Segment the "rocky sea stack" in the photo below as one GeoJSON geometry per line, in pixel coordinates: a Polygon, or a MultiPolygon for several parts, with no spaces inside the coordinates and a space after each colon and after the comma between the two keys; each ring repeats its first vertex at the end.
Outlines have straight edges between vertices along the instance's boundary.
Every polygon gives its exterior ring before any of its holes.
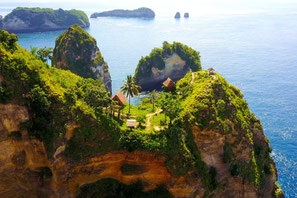
{"type": "Polygon", "coordinates": [[[178,12],[176,13],[174,18],[178,19],[181,18],[180,12],[178,12]]]}
{"type": "Polygon", "coordinates": [[[195,72],[201,70],[201,66],[199,52],[198,52],[187,46],[177,42],[170,44],[168,42],[164,42],[162,48],[157,48],[153,49],[149,56],[142,57],[137,66],[134,77],[137,83],[142,87],[142,91],[149,91],[155,89],[161,90],[162,82],[164,82],[169,76],[174,82],[182,78],[191,70],[195,72]]]}
{"type": "Polygon", "coordinates": [[[189,13],[184,13],[184,18],[189,18],[189,13]]]}
{"type": "Polygon", "coordinates": [[[104,60],[98,47],[96,40],[92,37],[83,29],[77,25],[73,25],[65,32],[57,38],[53,54],[52,63],[53,66],[59,68],[69,70],[76,74],[85,78],[99,79],[103,81],[106,87],[107,91],[111,92],[111,77],[108,68],[108,64],[104,60]]]}
{"type": "Polygon", "coordinates": [[[63,30],[74,24],[77,24],[82,27],[85,28],[90,26],[89,20],[87,16],[83,11],[77,10],[65,10],[61,9],[55,10],[48,8],[20,8],[15,9],[2,20],[2,27],[0,26],[1,29],[11,32],[15,33],[30,32],[43,32],[48,31],[63,30]]]}
{"type": "Polygon", "coordinates": [[[124,10],[120,9],[109,11],[102,12],[98,13],[93,13],[91,16],[91,18],[104,17],[115,17],[132,18],[154,18],[155,16],[155,15],[154,11],[148,8],[137,8],[139,9],[131,10],[124,10]]]}

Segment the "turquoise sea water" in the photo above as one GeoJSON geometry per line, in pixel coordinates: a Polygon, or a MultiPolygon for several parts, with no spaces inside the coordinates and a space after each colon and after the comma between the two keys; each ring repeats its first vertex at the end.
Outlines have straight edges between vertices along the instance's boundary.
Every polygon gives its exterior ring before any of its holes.
{"type": "MultiPolygon", "coordinates": [[[[202,64],[204,68],[213,67],[232,84],[240,88],[251,109],[261,121],[265,131],[265,135],[269,137],[273,150],[272,155],[276,162],[279,175],[279,182],[287,197],[297,197],[297,15],[296,8],[266,10],[236,14],[212,15],[176,20],[171,17],[158,17],[153,20],[106,18],[91,19],[91,26],[87,30],[97,41],[102,54],[109,65],[112,78],[113,93],[118,91],[127,74],[133,74],[140,57],[148,55],[153,48],[161,46],[163,41],[178,41],[188,45],[201,52],[202,64]]],[[[32,46],[43,47],[54,47],[55,40],[63,31],[26,34],[19,34],[19,44],[28,49],[32,46]]],[[[1,12],[6,13],[7,9],[1,12]]]]}

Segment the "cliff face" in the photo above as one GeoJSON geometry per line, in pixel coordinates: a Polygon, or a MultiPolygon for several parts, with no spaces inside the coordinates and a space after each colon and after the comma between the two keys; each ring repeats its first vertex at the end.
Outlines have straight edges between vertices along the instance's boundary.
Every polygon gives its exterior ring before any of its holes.
{"type": "Polygon", "coordinates": [[[15,43],[15,36],[1,30],[0,58],[0,197],[21,197],[25,195],[32,198],[43,197],[107,197],[114,196],[131,197],[131,193],[137,197],[184,197],[271,197],[282,194],[276,184],[277,174],[273,160],[268,153],[272,152],[259,120],[251,113],[246,102],[238,89],[228,83],[218,74],[210,75],[207,70],[188,74],[177,83],[174,99],[180,101],[182,110],[167,129],[156,133],[150,133],[138,131],[125,131],[118,120],[108,115],[104,111],[110,102],[104,87],[95,80],[82,78],[70,72],[48,66],[15,43]]]}
{"type": "Polygon", "coordinates": [[[11,32],[15,33],[30,32],[39,32],[61,30],[66,29],[73,24],[77,24],[82,27],[89,27],[90,24],[87,15],[83,11],[75,10],[71,10],[67,11],[62,9],[55,10],[51,9],[31,8],[16,8],[2,20],[2,25],[1,29],[11,32]]]}
{"type": "Polygon", "coordinates": [[[102,12],[100,13],[93,13],[91,16],[91,18],[104,17],[117,17],[134,18],[154,18],[155,16],[155,15],[154,11],[148,8],[137,8],[139,9],[131,10],[123,10],[119,9],[115,10],[102,12]]]}
{"type": "Polygon", "coordinates": [[[85,31],[77,25],[73,25],[65,32],[56,39],[55,47],[53,52],[52,65],[55,67],[72,71],[72,72],[85,78],[99,79],[103,81],[105,85],[107,91],[111,92],[112,88],[111,81],[111,77],[108,68],[108,64],[104,60],[98,47],[97,46],[96,40],[92,37],[85,31]]]}
{"type": "Polygon", "coordinates": [[[134,77],[137,83],[141,86],[143,91],[151,90],[156,89],[161,89],[162,84],[169,76],[174,82],[184,77],[190,70],[195,71],[201,70],[200,58],[199,53],[185,45],[175,42],[171,44],[164,42],[162,48],[157,48],[153,49],[150,55],[145,57],[142,57],[137,66],[134,77]]]}

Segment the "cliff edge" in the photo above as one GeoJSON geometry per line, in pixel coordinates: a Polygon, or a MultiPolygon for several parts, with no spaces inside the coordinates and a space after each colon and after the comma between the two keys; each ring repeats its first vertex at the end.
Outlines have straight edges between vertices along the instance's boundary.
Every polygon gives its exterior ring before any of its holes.
{"type": "MultiPolygon", "coordinates": [[[[250,110],[241,92],[217,73],[211,74],[207,71],[190,72],[176,84],[176,92],[161,94],[160,102],[174,101],[179,103],[180,112],[171,118],[171,122],[166,128],[152,133],[141,129],[130,130],[123,125],[123,121],[116,118],[109,110],[112,104],[101,80],[85,79],[69,71],[51,67],[26,50],[17,45],[17,37],[4,31],[0,31],[0,167],[0,197],[21,197],[25,195],[32,198],[43,197],[114,197],[120,194],[123,197],[157,197],[282,197],[282,192],[276,184],[277,172],[274,162],[270,155],[271,149],[260,122],[250,110]]],[[[170,110],[164,108],[165,113],[170,110]]]]}

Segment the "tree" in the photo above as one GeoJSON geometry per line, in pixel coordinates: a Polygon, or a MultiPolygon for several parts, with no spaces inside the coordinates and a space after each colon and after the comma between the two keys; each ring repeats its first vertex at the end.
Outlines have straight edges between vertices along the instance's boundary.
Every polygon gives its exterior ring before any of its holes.
{"type": "Polygon", "coordinates": [[[139,93],[139,89],[141,89],[141,87],[135,84],[135,79],[130,75],[129,74],[124,82],[124,84],[121,88],[121,91],[125,94],[126,94],[127,97],[129,97],[129,115],[130,113],[130,98],[134,96],[137,96],[139,93]]]}
{"type": "Polygon", "coordinates": [[[46,48],[48,47],[40,48],[34,47],[30,46],[30,51],[32,55],[35,55],[44,62],[47,63],[47,61],[52,59],[53,49],[54,48],[46,48]]]}
{"type": "Polygon", "coordinates": [[[155,101],[156,97],[157,99],[158,93],[156,90],[152,90],[154,91],[150,92],[150,94],[152,101],[153,107],[153,111],[154,113],[155,101]]]}
{"type": "Polygon", "coordinates": [[[138,121],[141,127],[142,123],[145,123],[146,119],[146,115],[144,114],[140,114],[136,116],[137,123],[138,121]]]}
{"type": "Polygon", "coordinates": [[[166,116],[168,116],[170,120],[170,124],[172,124],[173,120],[179,115],[182,110],[181,104],[180,103],[178,99],[173,98],[172,94],[168,93],[162,93],[159,98],[158,100],[158,104],[162,109],[165,115],[165,124],[166,122],[166,116]]]}

